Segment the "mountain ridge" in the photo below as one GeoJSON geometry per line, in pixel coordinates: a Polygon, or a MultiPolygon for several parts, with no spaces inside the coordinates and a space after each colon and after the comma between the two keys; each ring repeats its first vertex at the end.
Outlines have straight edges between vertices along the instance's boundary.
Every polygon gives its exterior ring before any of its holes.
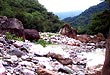
{"type": "Polygon", "coordinates": [[[94,14],[98,13],[105,10],[105,9],[109,9],[110,11],[110,4],[109,4],[105,2],[102,2],[97,5],[91,7],[87,9],[79,15],[74,17],[68,17],[64,19],[63,20],[63,21],[68,23],[72,25],[73,26],[77,26],[88,25],[92,19],[93,15],[94,14]]]}
{"type": "Polygon", "coordinates": [[[78,15],[82,13],[82,11],[69,11],[65,12],[59,12],[53,13],[59,17],[60,20],[61,18],[61,20],[67,17],[73,17],[78,15]]]}

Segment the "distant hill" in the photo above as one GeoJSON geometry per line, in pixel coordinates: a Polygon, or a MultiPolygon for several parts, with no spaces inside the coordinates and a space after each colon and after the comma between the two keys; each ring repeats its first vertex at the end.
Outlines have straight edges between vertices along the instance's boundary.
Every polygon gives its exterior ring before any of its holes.
{"type": "Polygon", "coordinates": [[[65,12],[53,13],[55,14],[60,18],[58,19],[62,19],[61,20],[68,17],[73,17],[78,15],[81,14],[82,11],[68,11],[70,12],[65,12]]]}
{"type": "Polygon", "coordinates": [[[79,15],[74,17],[68,17],[62,20],[65,22],[69,23],[74,26],[78,26],[87,25],[89,24],[94,14],[98,13],[105,10],[106,9],[110,9],[110,4],[106,3],[107,2],[103,2],[99,4],[91,7],[83,12],[79,15]]]}

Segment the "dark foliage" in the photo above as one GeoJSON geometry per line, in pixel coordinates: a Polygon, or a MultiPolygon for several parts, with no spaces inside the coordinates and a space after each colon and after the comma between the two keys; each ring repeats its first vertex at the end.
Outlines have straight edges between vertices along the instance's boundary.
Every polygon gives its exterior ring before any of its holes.
{"type": "Polygon", "coordinates": [[[105,11],[99,14],[94,17],[91,23],[88,27],[89,28],[88,31],[89,34],[95,34],[99,33],[99,32],[104,34],[106,38],[108,34],[110,29],[110,11],[106,10],[105,11]]]}
{"type": "Polygon", "coordinates": [[[92,19],[97,13],[102,12],[107,9],[108,10],[109,9],[110,11],[110,4],[106,2],[103,2],[95,6],[93,6],[83,12],[79,15],[78,16],[65,18],[63,21],[69,23],[73,26],[77,28],[78,29],[78,33],[86,33],[87,29],[88,29],[87,26],[88,25],[89,25],[92,20],[92,19]],[[79,29],[80,29],[80,30],[79,31],[79,29]],[[81,31],[81,29],[82,29],[82,30],[81,31]]]}
{"type": "Polygon", "coordinates": [[[2,16],[13,17],[17,18],[21,21],[23,22],[24,26],[24,28],[33,29],[31,28],[36,29],[39,31],[44,32],[42,31],[54,32],[58,31],[59,27],[63,24],[62,23],[59,19],[58,16],[54,15],[52,12],[48,12],[44,6],[39,3],[38,0],[0,0],[0,15],[2,16]]]}

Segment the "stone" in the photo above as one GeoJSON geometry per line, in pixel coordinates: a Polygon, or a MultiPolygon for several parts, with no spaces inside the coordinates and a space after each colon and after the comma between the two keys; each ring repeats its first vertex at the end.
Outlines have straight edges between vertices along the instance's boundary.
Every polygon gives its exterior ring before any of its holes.
{"type": "Polygon", "coordinates": [[[68,74],[72,74],[73,72],[73,70],[72,70],[68,67],[65,66],[61,68],[57,71],[60,72],[67,73],[68,74]]]}
{"type": "Polygon", "coordinates": [[[7,53],[11,55],[16,55],[18,57],[22,57],[20,56],[25,55],[25,53],[21,51],[17,48],[15,48],[13,49],[8,51],[7,53]]]}
{"type": "Polygon", "coordinates": [[[22,73],[23,71],[23,75],[37,75],[32,71],[27,69],[23,69],[22,73]]]}
{"type": "Polygon", "coordinates": [[[86,43],[90,41],[92,39],[87,35],[79,35],[78,37],[77,35],[77,40],[82,41],[80,42],[85,42],[86,43]]]}
{"type": "Polygon", "coordinates": [[[61,64],[66,65],[72,65],[73,63],[73,61],[69,58],[65,58],[61,59],[57,59],[57,62],[58,60],[61,64]]]}
{"type": "Polygon", "coordinates": [[[0,29],[0,34],[5,35],[7,31],[8,32],[12,34],[13,35],[14,35],[18,37],[23,37],[21,38],[25,39],[24,36],[25,36],[23,32],[24,30],[25,29],[21,29],[11,28],[4,28],[0,29]]]}
{"type": "Polygon", "coordinates": [[[58,75],[53,72],[49,70],[41,68],[40,66],[37,70],[36,68],[36,73],[39,75],[58,75]]]}
{"type": "Polygon", "coordinates": [[[72,38],[76,39],[77,35],[77,30],[76,29],[71,27],[71,26],[72,25],[66,24],[62,26],[59,32],[60,34],[65,35],[70,38],[72,38]]]}
{"type": "Polygon", "coordinates": [[[2,65],[2,61],[0,59],[0,75],[6,75],[5,71],[6,71],[4,66],[2,65]]]}
{"type": "Polygon", "coordinates": [[[12,29],[13,28],[20,29],[24,29],[22,22],[15,18],[8,18],[5,16],[1,16],[0,19],[0,28],[4,29],[11,28],[12,29]]]}
{"type": "Polygon", "coordinates": [[[72,60],[69,58],[64,58],[59,54],[51,53],[49,53],[45,56],[50,57],[57,60],[59,62],[64,65],[66,65],[73,64],[72,60]]]}
{"type": "Polygon", "coordinates": [[[34,29],[24,29],[24,34],[26,39],[32,41],[40,39],[40,36],[38,31],[34,29]]]}

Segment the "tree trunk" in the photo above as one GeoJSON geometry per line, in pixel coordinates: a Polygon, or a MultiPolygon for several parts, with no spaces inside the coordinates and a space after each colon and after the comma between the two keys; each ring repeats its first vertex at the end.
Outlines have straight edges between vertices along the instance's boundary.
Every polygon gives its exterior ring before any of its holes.
{"type": "Polygon", "coordinates": [[[110,34],[106,41],[106,48],[105,59],[104,64],[102,70],[102,74],[100,75],[110,75],[110,34]]]}

